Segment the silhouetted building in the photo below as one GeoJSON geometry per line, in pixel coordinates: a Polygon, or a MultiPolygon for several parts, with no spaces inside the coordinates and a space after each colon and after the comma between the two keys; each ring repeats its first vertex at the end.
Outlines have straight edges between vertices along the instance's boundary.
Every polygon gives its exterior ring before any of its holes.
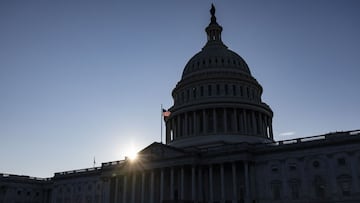
{"type": "Polygon", "coordinates": [[[113,162],[103,163],[101,167],[55,173],[54,177],[47,179],[40,179],[21,176],[1,174],[0,179],[0,202],[66,203],[70,202],[137,203],[209,202],[228,203],[278,203],[282,202],[307,203],[329,202],[356,203],[360,202],[360,131],[335,132],[323,135],[275,142],[273,138],[272,125],[273,113],[269,106],[261,100],[262,87],[251,74],[250,70],[244,59],[226,47],[221,39],[222,27],[217,23],[214,6],[211,8],[211,24],[206,28],[207,42],[200,52],[191,58],[185,67],[181,79],[177,84],[172,93],[174,105],[168,110],[172,113],[164,118],[166,125],[166,144],[155,142],[138,153],[138,159],[132,161],[127,159],[113,162]]]}

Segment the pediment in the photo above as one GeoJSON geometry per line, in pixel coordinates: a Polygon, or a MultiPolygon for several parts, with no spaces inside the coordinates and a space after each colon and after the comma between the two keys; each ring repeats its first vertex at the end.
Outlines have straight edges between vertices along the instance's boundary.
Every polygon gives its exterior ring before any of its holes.
{"type": "Polygon", "coordinates": [[[173,158],[183,156],[187,154],[182,150],[174,147],[173,147],[160,143],[155,142],[153,143],[142,150],[138,153],[139,156],[144,158],[159,159],[173,158]]]}

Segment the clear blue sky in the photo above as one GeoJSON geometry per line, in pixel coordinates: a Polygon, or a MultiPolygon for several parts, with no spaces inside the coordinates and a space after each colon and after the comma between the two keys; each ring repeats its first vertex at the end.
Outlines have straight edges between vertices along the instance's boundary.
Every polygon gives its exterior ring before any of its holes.
{"type": "Polygon", "coordinates": [[[183,69],[188,60],[203,47],[206,41],[205,29],[210,19],[209,9],[213,1],[217,9],[216,16],[223,29],[223,42],[246,60],[254,76],[264,88],[263,99],[274,111],[273,125],[276,140],[316,135],[336,131],[360,129],[360,0],[321,0],[293,1],[286,0],[210,1],[83,1],[76,0],[54,1],[0,1],[0,172],[49,177],[55,172],[91,167],[95,155],[97,164],[122,159],[131,146],[138,150],[160,139],[160,103],[169,108],[172,104],[171,91],[179,80],[183,69]]]}

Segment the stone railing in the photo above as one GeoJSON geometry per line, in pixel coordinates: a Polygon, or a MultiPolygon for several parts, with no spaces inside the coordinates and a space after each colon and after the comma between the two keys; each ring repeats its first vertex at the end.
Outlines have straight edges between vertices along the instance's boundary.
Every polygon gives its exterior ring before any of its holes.
{"type": "Polygon", "coordinates": [[[117,160],[119,161],[115,161],[102,163],[102,167],[114,166],[122,164],[126,161],[124,160],[117,160]]]}
{"type": "Polygon", "coordinates": [[[75,170],[60,172],[55,173],[55,176],[62,175],[78,174],[81,173],[92,172],[101,170],[102,167],[94,167],[90,168],[80,169],[75,170]]]}
{"type": "Polygon", "coordinates": [[[43,181],[49,181],[53,179],[51,178],[42,178],[29,176],[21,175],[10,174],[4,173],[0,173],[0,179],[7,178],[19,179],[28,180],[43,181]]]}
{"type": "Polygon", "coordinates": [[[271,143],[265,145],[286,145],[291,144],[302,143],[320,140],[326,140],[348,136],[353,136],[360,135],[360,130],[352,130],[354,131],[335,132],[329,133],[327,134],[314,136],[308,137],[299,138],[286,140],[278,141],[271,143]]]}

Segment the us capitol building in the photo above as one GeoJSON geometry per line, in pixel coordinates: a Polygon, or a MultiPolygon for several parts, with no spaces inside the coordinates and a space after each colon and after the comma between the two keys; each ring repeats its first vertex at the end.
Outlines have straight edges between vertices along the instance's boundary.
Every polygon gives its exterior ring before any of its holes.
{"type": "Polygon", "coordinates": [[[263,88],[252,75],[246,61],[236,53],[228,49],[221,39],[222,27],[216,22],[215,9],[212,5],[210,23],[206,28],[207,42],[203,48],[189,60],[184,69],[180,80],[172,91],[173,105],[168,111],[172,113],[163,118],[166,124],[166,144],[154,142],[138,153],[138,158],[133,161],[128,159],[104,163],[99,167],[55,173],[51,178],[38,178],[0,173],[0,203],[176,203],[313,203],[337,202],[346,203],[360,203],[360,131],[350,131],[338,132],[317,136],[280,141],[273,141],[272,121],[273,113],[270,107],[261,100],[263,88]]]}

